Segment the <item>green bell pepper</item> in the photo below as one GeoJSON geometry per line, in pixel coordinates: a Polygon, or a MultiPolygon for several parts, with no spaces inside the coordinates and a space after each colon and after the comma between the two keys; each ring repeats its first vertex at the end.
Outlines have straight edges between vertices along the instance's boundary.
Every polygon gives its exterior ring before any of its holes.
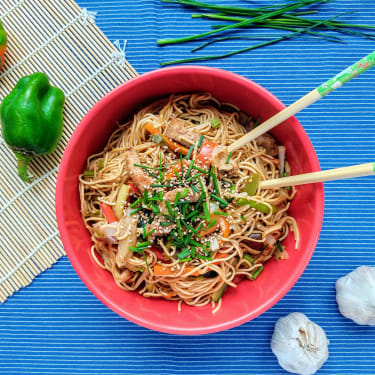
{"type": "Polygon", "coordinates": [[[10,94],[3,99],[0,109],[0,119],[2,126],[2,135],[5,141],[15,154],[18,160],[18,171],[21,178],[26,182],[30,182],[27,170],[28,162],[35,157],[53,152],[59,143],[62,134],[63,124],[63,109],[65,98],[64,94],[59,88],[53,87],[49,84],[48,77],[43,73],[38,72],[20,79],[10,94]]]}
{"type": "Polygon", "coordinates": [[[4,57],[6,49],[7,43],[7,35],[1,22],[0,20],[0,69],[1,69],[4,63],[4,57]]]}

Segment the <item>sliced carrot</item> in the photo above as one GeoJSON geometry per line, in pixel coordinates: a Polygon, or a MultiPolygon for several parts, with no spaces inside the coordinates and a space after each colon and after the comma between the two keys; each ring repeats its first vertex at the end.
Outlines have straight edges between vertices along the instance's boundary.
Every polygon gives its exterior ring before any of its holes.
{"type": "Polygon", "coordinates": [[[214,148],[218,146],[218,144],[213,142],[205,141],[204,141],[197,156],[197,160],[200,165],[209,167],[211,164],[213,156],[213,152],[214,148]]]}
{"type": "Polygon", "coordinates": [[[174,292],[170,292],[169,294],[164,297],[167,299],[169,299],[174,296],[175,293],[174,292]]]}
{"type": "Polygon", "coordinates": [[[218,252],[215,256],[215,262],[212,264],[218,265],[216,264],[220,264],[221,261],[219,260],[224,259],[228,257],[228,254],[226,253],[222,253],[218,252]],[[217,260],[219,261],[216,261],[217,260]]]}
{"type": "Polygon", "coordinates": [[[100,202],[100,206],[104,216],[106,219],[108,223],[118,222],[118,219],[113,210],[111,206],[103,202],[100,202]]]}
{"type": "Polygon", "coordinates": [[[228,221],[220,215],[216,215],[212,214],[213,215],[210,215],[211,220],[217,219],[217,223],[210,228],[209,229],[207,225],[203,228],[207,230],[202,229],[199,233],[199,235],[203,237],[204,236],[215,232],[219,226],[222,233],[222,236],[226,238],[228,237],[230,233],[230,229],[228,221]]]}
{"type": "MultiPolygon", "coordinates": [[[[181,162],[179,161],[171,167],[166,174],[165,177],[167,180],[171,180],[174,176],[175,178],[175,171],[179,173],[183,172],[182,171],[181,166],[181,162]]],[[[183,161],[183,167],[187,167],[187,162],[184,158],[183,161]]]]}
{"type": "Polygon", "coordinates": [[[171,150],[178,153],[180,152],[184,155],[188,155],[189,149],[169,139],[151,124],[149,124],[145,126],[145,129],[151,134],[157,134],[163,137],[164,142],[166,143],[171,150]]]}
{"type": "MultiPolygon", "coordinates": [[[[154,274],[157,276],[168,276],[176,274],[174,273],[176,272],[172,271],[170,267],[168,267],[156,264],[155,266],[154,264],[154,274]]],[[[196,268],[192,267],[186,267],[183,273],[184,274],[186,274],[194,270],[196,268]]],[[[192,276],[199,276],[199,271],[197,270],[190,275],[192,276]]]]}

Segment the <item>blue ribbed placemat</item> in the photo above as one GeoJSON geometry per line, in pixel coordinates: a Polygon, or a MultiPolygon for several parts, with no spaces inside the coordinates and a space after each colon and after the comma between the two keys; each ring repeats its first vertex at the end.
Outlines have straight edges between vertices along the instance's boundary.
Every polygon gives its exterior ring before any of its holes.
{"type": "MultiPolygon", "coordinates": [[[[67,258],[63,258],[54,266],[36,279],[32,285],[11,297],[0,309],[0,373],[5,374],[192,374],[284,374],[270,349],[269,343],[276,320],[289,312],[300,311],[324,328],[330,341],[330,357],[318,374],[375,374],[375,328],[358,326],[340,315],[336,307],[334,286],[336,279],[360,265],[375,265],[373,254],[375,249],[375,178],[362,178],[351,180],[325,183],[325,216],[319,243],[312,259],[304,274],[288,294],[274,307],[253,321],[225,332],[197,337],[174,336],[155,332],[139,327],[118,316],[103,305],[89,292],[76,275],[67,258]]],[[[239,73],[261,84],[288,105],[333,75],[374,49],[375,42],[346,35],[344,44],[300,38],[226,59],[203,63],[239,73]]],[[[370,70],[322,100],[297,115],[316,148],[322,169],[375,161],[375,70],[370,70]]],[[[159,62],[187,56],[191,47],[187,45],[157,48],[156,38],[186,35],[207,30],[209,21],[190,19],[191,11],[155,0],[78,0],[79,5],[98,12],[97,23],[111,40],[127,39],[127,58],[138,72],[142,73],[159,67],[159,62]]],[[[341,12],[355,10],[359,12],[343,17],[353,23],[366,23],[375,25],[375,4],[373,0],[355,1],[337,0],[320,6],[322,17],[328,17],[341,12]]],[[[254,6],[271,3],[266,1],[243,1],[215,0],[216,3],[254,6]]],[[[231,45],[244,46],[243,42],[232,42],[231,45]]]]}

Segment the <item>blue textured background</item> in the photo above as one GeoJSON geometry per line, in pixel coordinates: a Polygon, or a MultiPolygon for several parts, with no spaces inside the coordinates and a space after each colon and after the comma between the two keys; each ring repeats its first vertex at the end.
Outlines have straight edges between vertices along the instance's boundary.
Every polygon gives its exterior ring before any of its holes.
{"type": "MultiPolygon", "coordinates": [[[[375,328],[358,326],[339,315],[336,304],[334,284],[337,279],[360,265],[375,265],[373,253],[375,248],[375,200],[374,196],[375,178],[368,178],[325,183],[325,215],[320,239],[314,255],[304,274],[293,288],[278,304],[258,318],[239,327],[220,333],[194,337],[176,336],[154,332],[137,326],[118,316],[103,305],[89,292],[76,275],[67,258],[62,259],[50,269],[36,279],[32,285],[18,292],[0,307],[0,374],[198,374],[284,374],[270,348],[270,340],[275,322],[280,317],[294,311],[300,311],[324,328],[330,341],[330,357],[318,374],[375,374],[375,328]]],[[[299,38],[222,60],[207,62],[202,64],[227,69],[243,75],[264,86],[288,105],[321,83],[374,49],[375,42],[346,35],[344,44],[305,38],[299,38]]],[[[313,142],[323,169],[375,161],[375,69],[367,72],[297,115],[313,142]]],[[[159,62],[188,56],[191,45],[179,45],[160,48],[156,46],[156,39],[207,31],[211,21],[190,19],[191,10],[156,0],[78,0],[79,5],[98,12],[97,23],[111,41],[127,39],[127,58],[140,74],[159,67],[159,62]]],[[[375,0],[337,0],[320,6],[321,16],[327,18],[344,11],[357,10],[357,13],[343,17],[353,23],[366,23],[375,25],[375,0]]],[[[244,1],[215,0],[216,3],[254,6],[272,4],[264,0],[244,1]]],[[[227,46],[228,50],[246,45],[246,41],[236,41],[227,46]]]]}

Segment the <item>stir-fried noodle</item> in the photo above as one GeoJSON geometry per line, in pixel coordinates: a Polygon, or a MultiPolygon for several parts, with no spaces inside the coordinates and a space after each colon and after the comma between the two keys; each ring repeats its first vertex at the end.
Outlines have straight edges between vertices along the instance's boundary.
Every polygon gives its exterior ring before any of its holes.
{"type": "Polygon", "coordinates": [[[235,287],[244,277],[254,281],[263,269],[263,264],[273,257],[284,259],[288,256],[281,243],[290,231],[294,232],[298,248],[298,230],[294,219],[286,213],[295,193],[294,188],[261,189],[258,181],[276,178],[290,173],[290,168],[285,158],[285,148],[277,144],[273,137],[267,134],[228,155],[225,148],[255,126],[257,121],[246,115],[233,106],[221,103],[207,93],[174,95],[157,101],[137,112],[131,120],[118,126],[102,152],[88,158],[86,169],[80,177],[80,191],[82,215],[93,241],[92,254],[98,265],[111,272],[117,285],[127,291],[137,291],[146,297],[160,297],[196,306],[219,302],[226,287],[235,287]]]}

